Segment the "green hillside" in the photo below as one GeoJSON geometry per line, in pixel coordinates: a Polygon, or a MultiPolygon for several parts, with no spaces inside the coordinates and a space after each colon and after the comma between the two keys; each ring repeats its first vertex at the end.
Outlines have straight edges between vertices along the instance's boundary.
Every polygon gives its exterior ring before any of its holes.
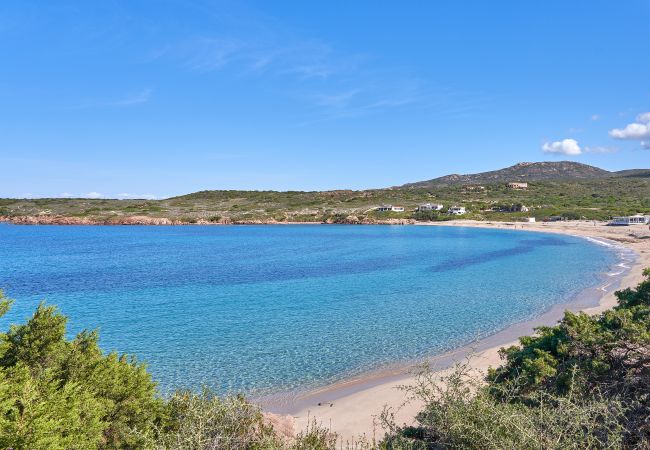
{"type": "Polygon", "coordinates": [[[446,208],[452,205],[466,206],[468,213],[464,218],[491,220],[513,220],[523,217],[533,216],[540,220],[547,216],[562,215],[571,218],[606,219],[613,215],[650,213],[650,171],[638,169],[619,172],[609,172],[583,164],[562,162],[558,163],[523,163],[503,170],[464,176],[470,183],[449,182],[450,177],[443,177],[446,181],[415,183],[400,187],[359,191],[345,190],[314,192],[290,191],[203,191],[162,200],[66,199],[0,199],[0,216],[12,218],[31,216],[47,217],[60,216],[83,218],[99,221],[119,221],[126,217],[135,216],[170,219],[190,223],[202,222],[301,221],[321,222],[368,221],[393,218],[424,220],[446,220],[450,216],[434,213],[420,214],[415,212],[417,205],[423,203],[442,203],[446,208]],[[373,209],[382,204],[391,204],[405,207],[404,213],[379,213],[373,209]],[[506,181],[527,180],[528,188],[524,190],[508,189],[506,181]],[[529,208],[528,212],[504,212],[516,205],[523,205],[529,208]],[[489,181],[477,184],[477,180],[489,181]]]}

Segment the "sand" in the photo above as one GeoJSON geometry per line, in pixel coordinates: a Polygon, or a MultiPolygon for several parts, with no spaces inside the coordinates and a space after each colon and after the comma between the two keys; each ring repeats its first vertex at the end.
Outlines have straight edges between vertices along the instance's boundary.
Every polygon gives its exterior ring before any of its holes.
{"type": "MultiPolygon", "coordinates": [[[[288,419],[297,431],[304,430],[310,421],[315,420],[338,434],[340,442],[350,442],[364,436],[368,439],[381,439],[385,433],[377,424],[375,419],[385,406],[393,408],[397,423],[411,424],[423,405],[415,401],[405,404],[406,394],[399,386],[414,384],[414,368],[373,374],[340,383],[296,398],[288,419]]],[[[442,370],[472,353],[471,366],[477,370],[484,371],[489,367],[498,366],[501,361],[498,354],[499,348],[516,343],[517,337],[531,334],[534,326],[556,324],[565,309],[581,310],[590,314],[597,314],[616,305],[614,288],[634,287],[643,280],[642,270],[650,265],[650,231],[647,226],[611,227],[599,222],[581,221],[542,223],[514,223],[455,220],[455,221],[424,224],[422,226],[458,226],[511,229],[557,233],[608,239],[617,242],[634,251],[637,257],[620,282],[620,286],[601,286],[586,293],[592,297],[591,304],[595,304],[600,296],[598,306],[568,308],[572,304],[562,305],[532,321],[514,326],[504,332],[483,340],[471,348],[465,348],[437,358],[430,364],[442,370]]]]}

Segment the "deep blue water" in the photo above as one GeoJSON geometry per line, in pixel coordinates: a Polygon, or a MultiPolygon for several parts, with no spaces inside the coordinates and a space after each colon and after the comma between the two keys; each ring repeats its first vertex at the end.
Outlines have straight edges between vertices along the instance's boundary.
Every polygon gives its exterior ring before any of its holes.
{"type": "Polygon", "coordinates": [[[312,387],[393,363],[439,353],[536,315],[597,282],[599,274],[615,263],[616,256],[605,248],[578,238],[517,231],[440,227],[385,226],[230,226],[136,227],[14,226],[0,223],[0,287],[17,302],[0,324],[2,329],[29,316],[41,299],[56,305],[70,317],[70,332],[99,327],[103,348],[134,354],[146,362],[163,389],[209,384],[223,392],[242,391],[260,393],[312,387]]]}

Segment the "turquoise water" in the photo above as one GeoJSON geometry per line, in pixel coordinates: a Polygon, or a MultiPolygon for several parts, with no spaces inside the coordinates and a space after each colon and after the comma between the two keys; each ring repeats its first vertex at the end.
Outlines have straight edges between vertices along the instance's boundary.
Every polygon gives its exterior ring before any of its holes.
{"type": "Polygon", "coordinates": [[[164,390],[208,384],[223,392],[266,393],[313,387],[391,364],[440,353],[539,314],[598,282],[598,276],[617,261],[613,252],[578,238],[517,231],[440,227],[384,226],[231,226],[137,227],[14,226],[0,223],[0,285],[16,302],[10,314],[0,320],[0,328],[28,317],[41,299],[57,305],[69,318],[73,334],[85,328],[99,328],[104,349],[134,354],[146,362],[164,390]]]}

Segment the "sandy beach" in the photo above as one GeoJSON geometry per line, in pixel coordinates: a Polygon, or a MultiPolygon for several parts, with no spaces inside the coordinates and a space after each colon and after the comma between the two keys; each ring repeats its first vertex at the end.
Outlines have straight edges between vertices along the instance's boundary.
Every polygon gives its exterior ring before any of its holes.
{"type": "MultiPolygon", "coordinates": [[[[476,370],[485,371],[488,367],[500,365],[498,351],[501,347],[516,343],[519,336],[531,334],[535,326],[556,324],[566,309],[583,311],[589,314],[597,314],[616,305],[615,290],[635,286],[643,279],[642,270],[650,265],[650,231],[647,226],[611,227],[602,222],[582,221],[543,223],[516,223],[455,220],[454,221],[422,224],[422,226],[455,226],[510,229],[566,234],[612,241],[633,251],[635,255],[617,282],[603,284],[585,292],[583,298],[561,305],[530,321],[512,326],[502,332],[481,340],[474,345],[437,357],[430,361],[432,367],[442,370],[473,353],[472,365],[476,370]]],[[[286,411],[289,415],[283,422],[292,422],[294,431],[304,430],[310,421],[315,420],[337,433],[342,442],[349,442],[364,436],[368,439],[381,438],[385,432],[376,424],[375,418],[386,405],[396,410],[396,422],[410,424],[423,405],[416,402],[404,403],[407,395],[398,387],[414,383],[414,368],[372,374],[307,393],[295,399],[293,408],[286,411]]]]}

